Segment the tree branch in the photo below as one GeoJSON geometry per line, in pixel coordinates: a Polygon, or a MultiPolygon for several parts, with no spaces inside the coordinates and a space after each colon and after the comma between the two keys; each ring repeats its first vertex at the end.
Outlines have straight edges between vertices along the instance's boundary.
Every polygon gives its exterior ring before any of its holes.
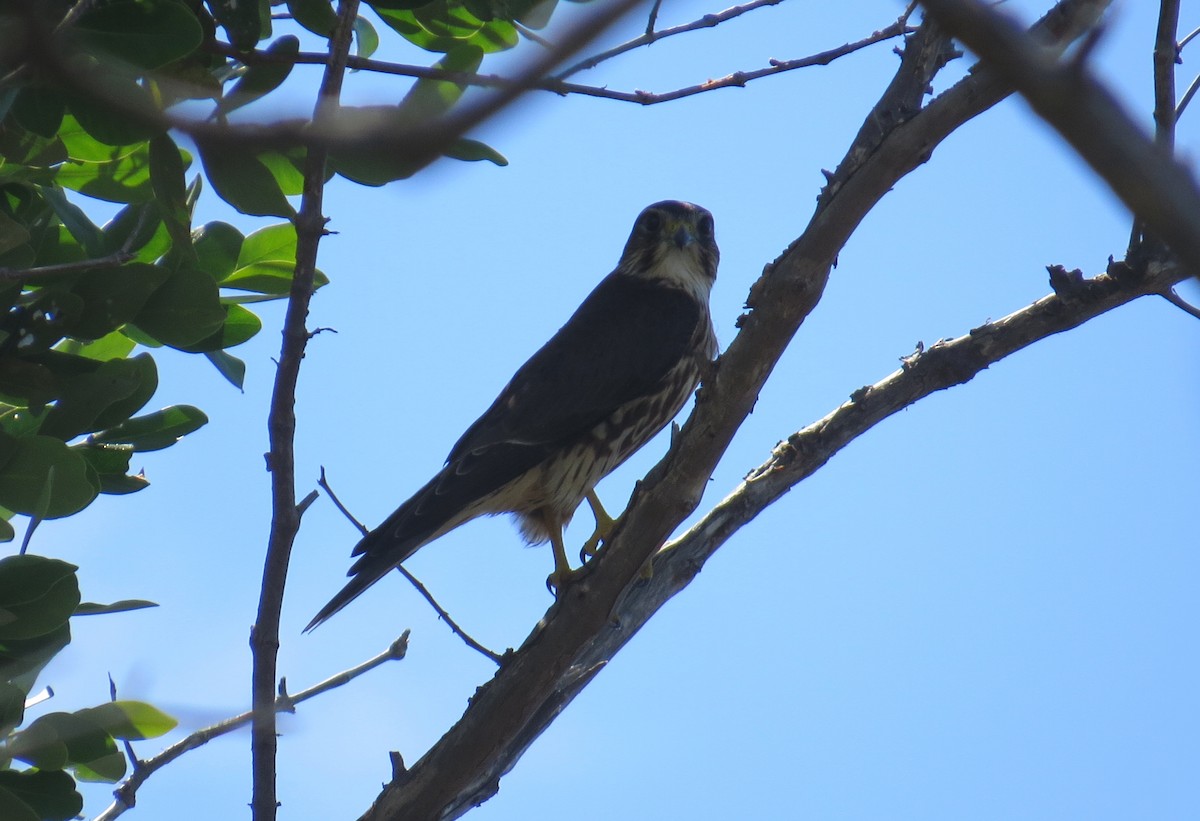
{"type": "Polygon", "coordinates": [[[1189,168],[1174,160],[1150,139],[1108,90],[1078,61],[1061,62],[1057,57],[1045,53],[1014,21],[979,0],[922,0],[929,12],[1017,88],[1038,114],[1067,141],[1153,234],[1162,239],[1191,270],[1200,273],[1200,191],[1189,168]]]}
{"type": "Polygon", "coordinates": [[[554,79],[562,80],[579,72],[593,68],[608,60],[627,52],[679,34],[714,27],[748,12],[764,7],[777,5],[784,0],[756,0],[715,13],[706,15],[689,23],[662,30],[655,30],[657,14],[661,0],[657,0],[652,8],[645,32],[641,35],[612,48],[587,58],[558,73],[554,79]]]}
{"type": "MultiPolygon", "coordinates": [[[[906,174],[920,165],[947,134],[1006,95],[1006,86],[985,70],[967,78],[922,111],[918,104],[935,71],[948,56],[945,39],[925,24],[907,41],[898,75],[870,116],[827,188],[805,233],[774,263],[769,265],[750,295],[751,312],[742,318],[741,330],[698,393],[696,409],[668,453],[637,490],[605,549],[577,582],[567,586],[540,624],[491,681],[476,692],[464,716],[408,771],[397,773],[363,817],[371,821],[453,819],[490,797],[525,750],[641,625],[614,621],[626,590],[638,579],[640,569],[699,502],[709,476],[736,429],[750,412],[760,389],[790,339],[819,298],[835,256],[864,215],[906,174]]],[[[1039,28],[1048,31],[1077,31],[1079,18],[1108,0],[1064,0],[1039,28]]]]}
{"type": "MultiPolygon", "coordinates": [[[[842,448],[880,422],[929,395],[966,382],[1005,357],[1051,335],[1067,331],[1099,315],[1146,295],[1158,294],[1189,275],[1179,264],[1149,263],[1136,273],[1122,263],[1115,263],[1109,272],[1088,280],[1070,277],[1071,285],[997,321],[986,323],[963,336],[942,342],[904,358],[903,367],[874,384],[856,390],[849,401],[781,442],[764,462],[686,533],[663,547],[654,558],[654,573],[648,585],[632,587],[614,610],[614,618],[631,633],[692,580],[707,560],[739,529],[831,459],[842,448]]],[[[592,655],[610,656],[618,648],[611,643],[592,649],[592,655]]]]}
{"type": "MultiPolygon", "coordinates": [[[[265,560],[258,612],[250,640],[253,656],[252,687],[253,728],[251,737],[253,788],[251,807],[254,821],[274,821],[277,812],[276,781],[277,736],[274,710],[280,616],[291,551],[302,514],[296,502],[294,450],[295,420],[295,393],[305,349],[310,336],[305,324],[312,295],[318,247],[327,222],[322,212],[327,149],[310,146],[305,156],[303,201],[295,222],[297,237],[296,261],[283,328],[283,338],[268,419],[270,446],[268,458],[272,489],[272,520],[265,560]]],[[[314,123],[328,122],[336,116],[359,0],[338,0],[338,23],[330,42],[330,61],[325,71],[313,115],[314,123]]]]}
{"type": "MultiPolygon", "coordinates": [[[[892,24],[860,40],[800,58],[789,60],[771,60],[768,68],[735,72],[722,78],[660,93],[638,90],[626,91],[568,82],[554,77],[533,80],[524,87],[530,90],[542,90],[565,96],[573,94],[642,105],[653,105],[728,87],[742,87],[755,80],[781,73],[807,67],[827,65],[840,58],[885,40],[911,32],[905,15],[892,24]]],[[[347,63],[349,68],[383,74],[449,81],[463,85],[488,88],[508,88],[520,85],[517,80],[499,75],[450,71],[434,67],[404,64],[351,56],[347,63]]],[[[292,55],[277,54],[262,50],[241,52],[226,44],[214,44],[211,50],[249,64],[263,64],[324,65],[328,59],[326,55],[314,52],[302,52],[292,55]]]]}
{"type": "Polygon", "coordinates": [[[1156,142],[1168,153],[1173,153],[1176,118],[1175,113],[1176,102],[1175,67],[1180,61],[1177,34],[1179,11],[1179,0],[1161,0],[1153,58],[1155,103],[1154,116],[1156,127],[1156,142]]]}
{"type": "Polygon", "coordinates": [[[542,52],[509,79],[498,83],[494,92],[473,103],[455,108],[437,121],[401,126],[394,117],[345,116],[322,123],[296,117],[275,122],[234,124],[187,117],[163,110],[142,100],[114,95],[91,73],[76,71],[65,58],[69,48],[49,31],[30,7],[22,20],[27,30],[19,40],[25,51],[16,56],[80,93],[91,95],[113,110],[148,128],[179,131],[215,150],[254,152],[289,149],[300,146],[312,149],[378,151],[405,157],[418,169],[440,157],[447,146],[533,88],[558,64],[587,44],[633,8],[640,0],[611,0],[564,31],[554,50],[542,52]]]}
{"type": "MultiPolygon", "coordinates": [[[[440,619],[470,648],[480,653],[498,665],[503,664],[503,656],[490,650],[464,631],[442,606],[438,603],[425,585],[401,564],[396,569],[400,572],[435,611],[440,619]]],[[[365,537],[370,530],[351,514],[328,483],[324,468],[322,466],[318,483],[326,492],[334,505],[359,531],[365,537]]]]}
{"type": "MultiPolygon", "coordinates": [[[[94,821],[111,821],[136,805],[136,792],[154,773],[191,751],[218,737],[244,726],[252,721],[254,714],[253,709],[196,731],[148,759],[135,761],[131,774],[114,790],[115,801],[94,819],[94,821]]],[[[273,712],[294,712],[295,706],[323,693],[344,685],[388,661],[404,659],[407,651],[409,631],[406,631],[383,652],[360,664],[332,676],[294,695],[282,695],[274,699],[273,712]]]]}

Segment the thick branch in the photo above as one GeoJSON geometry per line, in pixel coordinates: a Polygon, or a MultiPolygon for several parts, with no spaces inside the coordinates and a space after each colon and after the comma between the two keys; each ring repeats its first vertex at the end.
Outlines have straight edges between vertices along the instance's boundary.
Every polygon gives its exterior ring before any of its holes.
{"type": "Polygon", "coordinates": [[[1192,271],[1200,271],[1200,191],[1189,168],[1173,159],[1151,140],[1109,91],[1078,61],[1063,62],[1047,53],[1012,20],[980,0],[922,0],[930,13],[1018,89],[1038,114],[1055,128],[1153,234],[1162,239],[1192,271]]]}
{"type": "Polygon", "coordinates": [[[1153,57],[1155,102],[1154,113],[1156,128],[1156,141],[1168,153],[1173,152],[1176,120],[1175,109],[1176,105],[1175,66],[1180,62],[1178,45],[1176,40],[1179,14],[1179,0],[1161,0],[1153,57]]]}
{"type": "MultiPolygon", "coordinates": [[[[567,587],[540,625],[490,682],[478,690],[463,718],[408,771],[396,774],[363,818],[414,821],[457,818],[498,791],[499,779],[639,626],[612,621],[625,590],[637,580],[641,567],[698,503],[711,472],[793,334],[819,298],[835,256],[864,215],[907,173],[921,164],[944,136],[1006,95],[1003,87],[985,72],[969,77],[944,96],[941,105],[918,111],[921,95],[946,55],[945,40],[925,25],[907,43],[898,77],[868,119],[881,127],[864,128],[842,163],[807,230],[767,271],[751,293],[752,312],[743,318],[742,329],[698,395],[696,409],[667,456],[637,490],[610,543],[580,581],[567,587]]],[[[1076,14],[1092,12],[1099,1],[1065,1],[1043,29],[1075,31],[1076,14]]]]}
{"type": "MultiPolygon", "coordinates": [[[[136,792],[153,774],[190,751],[198,748],[212,740],[242,727],[251,722],[254,715],[253,711],[247,711],[196,731],[148,759],[136,761],[132,772],[114,791],[115,801],[93,821],[111,821],[136,805],[136,792]]],[[[294,695],[280,695],[274,699],[273,712],[294,712],[296,705],[323,693],[344,685],[388,661],[404,659],[407,651],[409,631],[406,631],[383,652],[362,663],[328,678],[294,695]]]]}
{"type": "MultiPolygon", "coordinates": [[[[280,616],[291,551],[302,514],[296,503],[294,450],[295,418],[295,395],[300,366],[309,337],[306,321],[313,291],[318,246],[325,229],[323,198],[327,150],[311,146],[306,154],[302,203],[295,221],[297,236],[297,255],[283,328],[283,339],[268,419],[270,446],[268,457],[272,488],[272,516],[257,617],[250,637],[253,654],[252,689],[253,720],[252,741],[253,795],[251,805],[254,821],[274,821],[277,815],[276,772],[277,735],[274,710],[280,616]]],[[[314,113],[314,121],[320,123],[335,118],[359,0],[339,0],[337,27],[330,42],[331,60],[325,71],[314,113]]]]}
{"type": "MultiPolygon", "coordinates": [[[[1134,273],[1121,262],[1109,267],[1112,272],[1087,280],[1066,276],[1071,285],[995,322],[989,322],[960,337],[939,343],[905,358],[903,367],[872,385],[858,389],[847,402],[823,418],[793,434],[775,448],[770,457],[686,533],[664,547],[654,558],[654,573],[649,584],[631,588],[614,612],[615,619],[630,633],[650,618],[664,603],[690,582],[704,564],[737,530],[826,463],[845,446],[883,420],[936,392],[967,382],[996,362],[1038,341],[1073,328],[1101,314],[1146,295],[1157,294],[1189,275],[1180,265],[1154,262],[1134,273]]],[[[594,656],[609,657],[619,646],[610,641],[591,650],[594,656]]]]}

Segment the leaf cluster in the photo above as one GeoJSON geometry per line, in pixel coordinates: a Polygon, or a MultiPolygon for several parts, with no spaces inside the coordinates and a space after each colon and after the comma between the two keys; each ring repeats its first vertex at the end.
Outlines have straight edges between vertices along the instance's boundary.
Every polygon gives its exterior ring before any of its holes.
{"type": "Polygon", "coordinates": [[[69,618],[73,615],[124,611],[153,605],[149,602],[129,601],[109,605],[81,604],[75,566],[59,560],[29,554],[0,558],[0,817],[14,821],[64,820],[75,817],[82,809],[82,799],[75,787],[75,780],[115,782],[126,773],[126,760],[116,741],[156,737],[171,730],[177,722],[152,706],[139,701],[116,701],[72,712],[50,712],[39,717],[18,732],[32,703],[30,692],[41,670],[70,640],[69,618]],[[30,766],[22,771],[11,767],[16,760],[30,766]]]}
{"type": "MultiPolygon", "coordinates": [[[[241,387],[246,365],[229,351],[262,329],[254,304],[289,296],[298,256],[293,198],[302,193],[307,150],[303,141],[242,148],[229,140],[187,139],[172,124],[199,123],[218,129],[251,120],[292,76],[306,32],[329,38],[337,21],[330,0],[53,0],[0,6],[0,542],[15,539],[14,515],[37,521],[77,514],[102,494],[128,494],[149,484],[131,465],[133,454],[164,449],[207,423],[204,412],[188,404],[147,411],[158,385],[158,349],[205,355],[232,384],[241,387]],[[240,213],[286,219],[246,233],[223,221],[194,225],[195,208],[205,183],[240,213]],[[81,203],[90,199],[115,204],[113,217],[99,225],[81,203]]],[[[118,780],[127,766],[118,742],[161,735],[175,723],[150,705],[116,700],[91,709],[27,717],[32,687],[45,666],[70,640],[69,617],[150,606],[143,601],[82,605],[73,564],[23,553],[0,560],[0,819],[70,819],[82,808],[74,779],[118,780]]],[[[522,32],[545,26],[558,0],[367,0],[353,28],[359,57],[367,58],[380,46],[379,23],[408,43],[438,55],[435,67],[452,74],[477,72],[485,55],[515,47],[522,32]]],[[[445,116],[463,97],[467,84],[453,79],[415,80],[395,105],[341,107],[336,120],[350,132],[418,128],[445,116]]],[[[359,149],[330,150],[326,175],[378,186],[410,176],[426,164],[377,139],[359,149]]],[[[445,157],[505,165],[505,158],[484,143],[463,139],[442,148],[445,157]]],[[[316,287],[329,281],[317,270],[316,287]]]]}

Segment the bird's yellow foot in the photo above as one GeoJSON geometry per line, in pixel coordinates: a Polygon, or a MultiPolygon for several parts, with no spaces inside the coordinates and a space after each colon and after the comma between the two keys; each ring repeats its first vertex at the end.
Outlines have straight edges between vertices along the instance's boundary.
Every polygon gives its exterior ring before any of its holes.
{"type": "Polygon", "coordinates": [[[579,572],[571,568],[566,556],[561,529],[551,530],[551,544],[553,552],[555,565],[553,572],[547,577],[546,584],[548,590],[557,597],[560,592],[569,584],[578,578],[579,572]]]}
{"type": "Polygon", "coordinates": [[[607,542],[608,537],[616,525],[617,520],[610,516],[602,505],[593,489],[585,497],[594,514],[596,524],[594,532],[583,544],[580,551],[580,562],[586,562],[588,558],[594,558],[599,552],[601,542],[607,542]]]}

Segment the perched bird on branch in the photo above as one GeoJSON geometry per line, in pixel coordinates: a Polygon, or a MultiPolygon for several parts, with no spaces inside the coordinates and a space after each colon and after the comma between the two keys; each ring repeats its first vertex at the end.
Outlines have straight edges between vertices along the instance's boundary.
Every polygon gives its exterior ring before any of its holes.
{"type": "Polygon", "coordinates": [[[531,545],[551,541],[555,565],[547,583],[560,590],[572,577],[563,541],[563,530],[584,498],[590,503],[598,526],[583,551],[594,554],[614,523],[595,496],[594,486],[670,422],[696,388],[703,365],[716,357],[717,345],[708,303],[719,260],[712,215],[704,208],[686,202],[664,201],[648,206],[638,217],[615,270],[600,282],[564,326],[518,370],[493,404],[454,445],[443,469],[354,547],[350,581],[314,618],[305,630],[316,627],[429,542],[477,516],[514,513],[523,538],[531,545]]]}

